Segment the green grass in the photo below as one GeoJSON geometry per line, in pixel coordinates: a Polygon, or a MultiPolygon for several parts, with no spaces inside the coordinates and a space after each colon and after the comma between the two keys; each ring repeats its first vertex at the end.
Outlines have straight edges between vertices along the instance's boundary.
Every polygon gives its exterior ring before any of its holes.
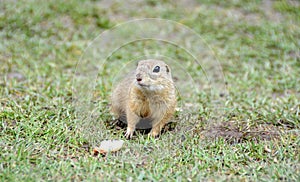
{"type": "MultiPolygon", "coordinates": [[[[139,3],[130,3],[99,1],[19,1],[4,1],[0,2],[0,169],[0,181],[18,181],[53,180],[57,181],[82,180],[121,180],[172,181],[176,180],[231,181],[300,181],[300,175],[300,83],[299,79],[300,71],[300,38],[299,1],[253,1],[231,0],[226,2],[201,0],[178,4],[170,1],[147,1],[139,3]],[[132,43],[115,52],[108,59],[111,64],[106,65],[98,78],[92,108],[96,113],[89,123],[85,123],[73,104],[74,98],[72,87],[76,66],[91,41],[102,32],[128,19],[145,18],[162,18],[179,22],[195,30],[212,49],[216,55],[222,68],[228,90],[224,97],[224,110],[221,116],[215,117],[214,105],[205,79],[200,80],[202,91],[197,95],[186,93],[196,97],[195,103],[197,110],[193,113],[177,112],[175,120],[177,124],[161,135],[159,139],[151,139],[139,132],[132,140],[126,140],[122,149],[116,153],[110,153],[105,156],[93,156],[92,149],[105,139],[124,139],[123,135],[125,130],[114,125],[109,110],[109,99],[112,84],[122,62],[144,54],[146,49],[154,52],[159,48],[163,54],[178,60],[186,60],[179,64],[185,65],[191,76],[196,77],[203,74],[201,67],[194,67],[192,57],[178,47],[162,43],[164,47],[151,40],[132,43]]],[[[183,94],[180,99],[180,106],[184,109],[189,105],[187,96],[183,94]]],[[[184,74],[173,72],[179,83],[185,80],[184,74]]]]}

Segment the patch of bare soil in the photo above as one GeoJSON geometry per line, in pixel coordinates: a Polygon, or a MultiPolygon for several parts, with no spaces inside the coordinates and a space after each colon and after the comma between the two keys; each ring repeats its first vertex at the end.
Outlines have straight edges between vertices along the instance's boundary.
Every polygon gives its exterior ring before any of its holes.
{"type": "Polygon", "coordinates": [[[284,17],[278,12],[273,9],[273,5],[274,1],[270,0],[266,0],[262,1],[262,4],[261,9],[265,14],[269,20],[275,22],[279,23],[279,22],[283,21],[284,17]]]}
{"type": "Polygon", "coordinates": [[[280,128],[273,125],[265,124],[263,124],[255,126],[249,126],[246,122],[240,123],[232,121],[233,122],[223,122],[218,124],[214,124],[209,127],[208,129],[203,131],[203,135],[207,138],[214,139],[219,138],[223,138],[227,141],[233,143],[241,143],[247,141],[269,140],[271,140],[279,137],[281,134],[283,130],[280,128]]]}

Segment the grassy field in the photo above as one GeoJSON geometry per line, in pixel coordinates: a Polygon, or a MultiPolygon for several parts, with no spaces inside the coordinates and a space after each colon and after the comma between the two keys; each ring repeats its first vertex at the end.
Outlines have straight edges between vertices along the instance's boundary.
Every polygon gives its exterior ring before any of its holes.
{"type": "MultiPolygon", "coordinates": [[[[1,0],[0,5],[0,181],[7,181],[68,181],[72,180],[137,181],[182,181],[300,181],[300,23],[300,1],[240,0],[220,1],[216,0],[160,1],[150,0],[138,2],[79,0],[61,1],[55,0],[51,1],[23,0],[17,1],[1,0]],[[109,109],[109,99],[112,84],[120,62],[145,54],[145,50],[158,50],[175,59],[186,60],[179,64],[186,65],[186,71],[194,78],[204,71],[190,63],[192,59],[183,51],[166,44],[164,50],[149,41],[134,42],[117,51],[108,58],[112,63],[104,67],[98,76],[97,84],[93,93],[93,110],[96,115],[86,123],[78,112],[72,87],[78,61],[83,59],[88,46],[100,33],[126,21],[142,18],[160,18],[178,22],[189,27],[198,33],[215,54],[221,67],[227,89],[226,93],[218,93],[220,98],[224,101],[222,113],[216,117],[213,100],[204,80],[199,94],[189,93],[197,99],[192,103],[187,103],[184,95],[182,95],[180,107],[172,123],[166,126],[164,133],[157,139],[148,138],[142,131],[137,132],[132,140],[124,140],[124,126],[115,123],[109,109]],[[93,156],[92,151],[103,139],[122,139],[126,142],[120,151],[102,156],[93,156]],[[184,113],[189,105],[197,106],[196,112],[184,113]]],[[[173,71],[173,76],[182,81],[184,76],[173,71]]]]}

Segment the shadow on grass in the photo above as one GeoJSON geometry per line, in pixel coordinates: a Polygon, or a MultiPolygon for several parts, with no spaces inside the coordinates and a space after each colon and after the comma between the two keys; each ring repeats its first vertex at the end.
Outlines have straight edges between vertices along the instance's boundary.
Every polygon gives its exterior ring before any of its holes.
{"type": "MultiPolygon", "coordinates": [[[[105,124],[106,127],[111,130],[117,131],[124,130],[124,134],[125,134],[127,126],[127,124],[122,121],[118,119],[116,119],[114,120],[106,121],[105,124]]],[[[168,131],[172,131],[176,128],[177,124],[176,122],[170,122],[166,124],[162,130],[161,134],[163,134],[167,132],[168,131]]],[[[149,129],[136,129],[136,132],[141,134],[143,135],[147,135],[151,130],[151,128],[147,128],[149,129]]]]}

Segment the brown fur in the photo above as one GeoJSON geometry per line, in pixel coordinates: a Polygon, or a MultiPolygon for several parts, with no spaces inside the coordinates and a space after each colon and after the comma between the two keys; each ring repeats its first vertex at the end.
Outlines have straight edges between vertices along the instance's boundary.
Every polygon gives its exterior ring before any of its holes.
{"type": "Polygon", "coordinates": [[[135,129],[137,124],[144,118],[151,122],[152,129],[150,135],[154,137],[158,136],[164,126],[174,114],[176,103],[176,96],[175,87],[171,75],[170,67],[162,61],[156,60],[141,60],[139,63],[135,71],[124,78],[116,87],[112,95],[112,112],[119,118],[126,117],[127,127],[126,138],[131,138],[135,129]],[[153,71],[156,66],[160,66],[160,72],[155,72],[153,71]],[[139,82],[138,79],[142,79],[139,82]]]}

